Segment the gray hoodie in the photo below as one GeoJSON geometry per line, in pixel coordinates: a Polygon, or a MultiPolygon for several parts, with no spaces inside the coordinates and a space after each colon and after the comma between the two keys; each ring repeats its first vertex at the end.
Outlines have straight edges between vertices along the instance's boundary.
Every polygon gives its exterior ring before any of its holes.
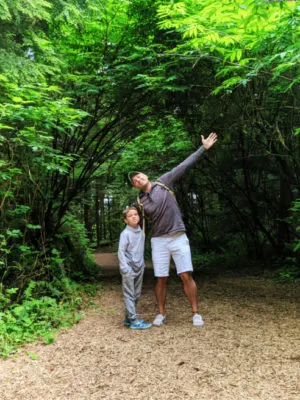
{"type": "Polygon", "coordinates": [[[140,271],[144,266],[144,247],[145,237],[140,227],[134,228],[128,225],[127,225],[121,233],[119,242],[118,255],[120,269],[121,273],[125,274],[130,273],[136,273],[140,271]]]}

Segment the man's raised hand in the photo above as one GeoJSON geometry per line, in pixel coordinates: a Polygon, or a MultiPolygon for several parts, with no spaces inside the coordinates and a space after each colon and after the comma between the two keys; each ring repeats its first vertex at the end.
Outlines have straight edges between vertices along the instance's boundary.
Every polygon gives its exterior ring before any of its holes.
{"type": "Polygon", "coordinates": [[[202,143],[205,149],[207,150],[214,145],[214,144],[217,140],[217,134],[215,133],[210,133],[208,137],[205,139],[203,135],[201,135],[202,143]]]}

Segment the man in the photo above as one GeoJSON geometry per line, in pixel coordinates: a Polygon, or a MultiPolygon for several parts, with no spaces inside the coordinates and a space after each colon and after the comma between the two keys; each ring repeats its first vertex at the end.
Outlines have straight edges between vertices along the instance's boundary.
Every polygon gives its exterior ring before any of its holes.
{"type": "Polygon", "coordinates": [[[194,165],[203,153],[215,144],[217,140],[217,133],[211,133],[206,139],[201,135],[202,146],[179,165],[163,175],[155,182],[149,181],[148,176],[143,173],[136,171],[130,172],[129,176],[133,186],[141,191],[139,197],[138,205],[144,215],[152,220],[152,234],[151,243],[154,274],[157,279],[155,291],[157,300],[159,313],[155,318],[153,322],[153,326],[162,326],[166,321],[166,311],[165,306],[167,281],[169,274],[170,257],[172,257],[175,263],[177,272],[183,283],[184,287],[184,291],[191,305],[193,314],[193,326],[203,326],[204,324],[202,317],[198,311],[198,305],[197,288],[195,282],[192,277],[193,265],[192,267],[191,253],[188,239],[185,233],[185,228],[179,207],[171,189],[175,181],[182,177],[188,168],[194,165]]]}

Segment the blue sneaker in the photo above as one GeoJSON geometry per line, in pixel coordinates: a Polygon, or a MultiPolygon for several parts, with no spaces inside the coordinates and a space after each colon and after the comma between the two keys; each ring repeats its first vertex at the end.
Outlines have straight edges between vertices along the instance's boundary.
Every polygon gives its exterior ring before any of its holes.
{"type": "Polygon", "coordinates": [[[130,327],[132,329],[146,329],[151,327],[153,325],[150,323],[140,322],[140,320],[136,319],[135,321],[131,322],[130,327]]]}
{"type": "MultiPolygon", "coordinates": [[[[124,326],[130,326],[131,322],[129,319],[125,319],[123,322],[124,326]]],[[[141,323],[142,323],[145,321],[142,319],[135,319],[141,323]]]]}

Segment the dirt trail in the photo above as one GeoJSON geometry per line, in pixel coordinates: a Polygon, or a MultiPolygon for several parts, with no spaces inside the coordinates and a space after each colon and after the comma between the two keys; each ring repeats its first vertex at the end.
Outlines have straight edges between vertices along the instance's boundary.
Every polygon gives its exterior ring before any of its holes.
{"type": "MultiPolygon", "coordinates": [[[[103,278],[105,289],[96,299],[95,305],[77,325],[60,333],[55,343],[48,345],[37,343],[26,346],[18,356],[0,361],[0,400],[96,400],[100,399],[115,400],[131,399],[152,400],[180,400],[184,399],[215,400],[295,400],[299,398],[299,367],[300,357],[299,312],[296,307],[299,303],[299,286],[271,284],[262,279],[250,277],[223,277],[211,279],[195,276],[199,288],[201,309],[206,324],[204,328],[192,328],[190,309],[184,296],[180,282],[174,273],[169,281],[167,298],[168,324],[161,328],[153,328],[143,331],[133,331],[122,326],[123,314],[123,303],[119,276],[114,255],[97,255],[97,261],[105,265],[103,278]],[[37,359],[30,358],[33,353],[37,359]]],[[[151,321],[155,315],[154,282],[151,268],[147,269],[143,293],[138,309],[145,320],[151,321]]]]}

